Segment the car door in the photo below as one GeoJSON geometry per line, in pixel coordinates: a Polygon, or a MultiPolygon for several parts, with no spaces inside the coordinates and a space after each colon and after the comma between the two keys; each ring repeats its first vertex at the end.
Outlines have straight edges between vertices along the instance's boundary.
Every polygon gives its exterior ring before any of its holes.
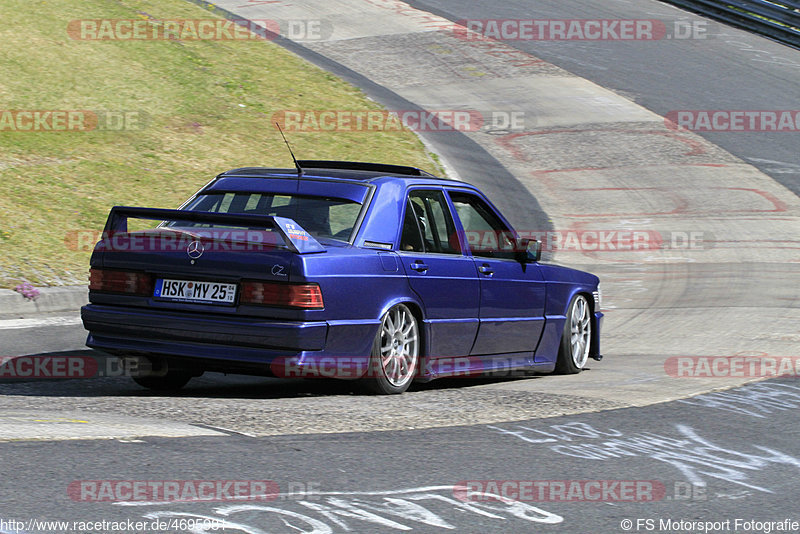
{"type": "Polygon", "coordinates": [[[480,292],[476,269],[471,257],[465,256],[457,236],[454,220],[442,189],[415,189],[408,192],[405,204],[405,210],[398,254],[412,289],[420,298],[424,306],[425,321],[428,327],[429,357],[433,358],[466,356],[470,354],[478,329],[478,316],[480,292]]]}
{"type": "Polygon", "coordinates": [[[511,228],[487,201],[478,195],[468,191],[448,190],[448,194],[453,205],[467,244],[478,272],[480,292],[479,330],[471,354],[475,355],[531,352],[535,350],[543,329],[546,285],[536,263],[524,263],[517,260],[515,253],[515,234],[511,228]]]}

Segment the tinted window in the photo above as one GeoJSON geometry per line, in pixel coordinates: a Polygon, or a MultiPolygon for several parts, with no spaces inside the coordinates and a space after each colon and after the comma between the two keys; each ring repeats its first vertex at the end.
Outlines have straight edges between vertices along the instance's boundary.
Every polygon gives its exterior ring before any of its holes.
{"type": "MultiPolygon", "coordinates": [[[[331,238],[345,241],[349,241],[361,208],[361,204],[347,200],[319,197],[300,196],[280,194],[235,192],[237,193],[212,193],[198,196],[186,209],[200,211],[277,216],[291,219],[316,238],[331,238]]],[[[187,226],[182,222],[180,226],[187,226]]]]}
{"type": "Polygon", "coordinates": [[[498,217],[485,201],[478,197],[467,193],[455,192],[449,193],[459,219],[466,234],[466,237],[473,255],[478,256],[505,259],[514,259],[514,234],[498,217]]]}
{"type": "Polygon", "coordinates": [[[449,254],[460,254],[461,252],[455,232],[455,227],[443,193],[439,191],[412,191],[407,200],[400,246],[400,250],[422,252],[449,254]]]}

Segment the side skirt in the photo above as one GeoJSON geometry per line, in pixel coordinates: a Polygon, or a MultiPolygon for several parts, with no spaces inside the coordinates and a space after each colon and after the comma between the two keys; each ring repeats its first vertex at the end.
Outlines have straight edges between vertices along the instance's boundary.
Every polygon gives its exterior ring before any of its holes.
{"type": "Polygon", "coordinates": [[[518,378],[526,376],[532,373],[551,373],[555,367],[555,362],[533,362],[533,353],[509,353],[507,354],[455,357],[425,359],[419,373],[418,381],[425,382],[438,378],[449,377],[496,377],[518,378]]]}

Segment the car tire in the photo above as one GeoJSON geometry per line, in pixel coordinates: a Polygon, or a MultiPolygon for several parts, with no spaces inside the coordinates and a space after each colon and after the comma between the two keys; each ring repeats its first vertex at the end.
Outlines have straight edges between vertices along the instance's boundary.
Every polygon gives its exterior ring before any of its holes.
{"type": "Polygon", "coordinates": [[[558,374],[575,374],[580,372],[588,361],[592,340],[592,331],[591,310],[588,300],[584,295],[578,294],[573,297],[568,307],[555,370],[558,374]]]}
{"type": "Polygon", "coordinates": [[[154,359],[150,358],[152,367],[148,373],[132,377],[133,381],[140,386],[156,391],[166,392],[179,390],[188,383],[191,378],[195,375],[183,369],[171,368],[168,362],[160,359],[154,359]]]}
{"type": "Polygon", "coordinates": [[[419,364],[420,344],[420,337],[418,321],[409,308],[403,304],[398,304],[386,312],[381,319],[381,324],[374,341],[367,376],[362,380],[367,389],[374,393],[386,395],[391,394],[400,394],[407,390],[416,375],[419,364]]]}
{"type": "Polygon", "coordinates": [[[192,376],[184,373],[171,372],[163,376],[155,376],[133,377],[134,382],[141,386],[151,390],[164,392],[171,391],[175,391],[179,390],[188,383],[192,376]]]}

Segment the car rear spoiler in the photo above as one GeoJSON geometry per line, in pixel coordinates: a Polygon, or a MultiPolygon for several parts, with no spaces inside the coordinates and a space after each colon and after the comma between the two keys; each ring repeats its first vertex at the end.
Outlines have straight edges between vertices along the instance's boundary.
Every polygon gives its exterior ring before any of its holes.
{"type": "Polygon", "coordinates": [[[108,236],[118,232],[127,232],[127,221],[131,218],[138,219],[164,221],[178,221],[204,223],[215,223],[225,225],[248,227],[269,228],[274,228],[284,240],[291,251],[300,254],[323,252],[327,251],[319,242],[292,219],[282,217],[245,214],[233,214],[198,211],[166,209],[118,206],[114,206],[110,212],[104,230],[104,236],[108,236]]]}

